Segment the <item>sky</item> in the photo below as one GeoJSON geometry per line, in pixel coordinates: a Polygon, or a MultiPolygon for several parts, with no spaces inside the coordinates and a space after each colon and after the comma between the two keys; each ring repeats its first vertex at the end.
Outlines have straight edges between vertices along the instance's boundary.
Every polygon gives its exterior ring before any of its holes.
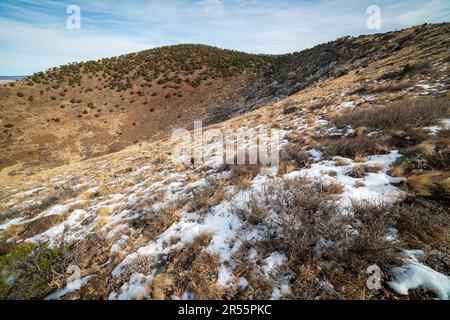
{"type": "Polygon", "coordinates": [[[185,43],[199,43],[253,53],[279,54],[297,51],[347,35],[353,36],[390,31],[424,23],[450,22],[450,0],[405,0],[401,1],[381,0],[164,0],[0,0],[0,75],[27,75],[63,64],[120,55],[166,45],[185,43]],[[380,17],[380,25],[366,23],[374,17],[380,17]],[[75,11],[69,10],[71,5],[78,6],[80,14],[78,19],[75,11]],[[380,11],[371,11],[370,5],[376,5],[380,11]],[[74,21],[80,21],[79,28],[73,25],[74,21]]]}

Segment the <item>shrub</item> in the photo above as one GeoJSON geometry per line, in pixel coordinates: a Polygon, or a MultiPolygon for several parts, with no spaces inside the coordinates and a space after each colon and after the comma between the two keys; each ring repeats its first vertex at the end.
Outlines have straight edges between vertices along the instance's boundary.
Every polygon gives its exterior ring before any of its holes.
{"type": "Polygon", "coordinates": [[[360,127],[369,127],[375,129],[406,129],[410,127],[423,127],[435,123],[449,112],[448,102],[446,98],[436,98],[429,97],[425,98],[395,102],[385,107],[380,107],[363,110],[356,110],[350,111],[338,117],[333,122],[335,126],[342,127],[349,125],[355,128],[360,127]]]}
{"type": "Polygon", "coordinates": [[[294,113],[298,111],[298,104],[294,102],[288,102],[283,105],[283,114],[287,115],[290,114],[294,113]]]}
{"type": "Polygon", "coordinates": [[[323,140],[319,148],[324,152],[324,155],[329,157],[338,156],[346,157],[351,158],[357,158],[361,159],[368,155],[382,154],[387,153],[389,149],[385,138],[370,137],[366,136],[360,137],[341,138],[337,139],[329,138],[323,140]]]}
{"type": "Polygon", "coordinates": [[[302,168],[308,166],[310,162],[309,154],[305,151],[303,149],[302,145],[298,144],[288,144],[287,146],[282,149],[280,156],[280,161],[285,162],[293,162],[298,168],[302,168]]]}
{"type": "Polygon", "coordinates": [[[19,245],[11,252],[4,256],[0,256],[0,297],[10,299],[42,299],[56,288],[52,287],[57,283],[61,284],[65,283],[67,267],[74,262],[74,258],[69,249],[64,243],[52,248],[46,245],[37,246],[34,244],[25,242],[19,245]],[[15,279],[13,283],[8,283],[8,278],[13,275],[15,279]]]}
{"type": "Polygon", "coordinates": [[[375,264],[381,268],[384,277],[386,277],[392,267],[401,264],[401,249],[398,243],[389,240],[386,236],[391,228],[396,225],[397,216],[391,207],[382,204],[356,203],[352,205],[353,215],[342,215],[341,209],[336,203],[342,188],[303,178],[277,182],[266,189],[264,194],[250,201],[247,208],[239,212],[243,220],[253,224],[265,224],[265,230],[270,230],[260,245],[267,248],[268,252],[279,251],[285,253],[288,258],[287,263],[288,270],[295,274],[292,284],[292,298],[363,298],[367,289],[365,281],[367,278],[366,271],[369,266],[375,264]],[[323,282],[331,283],[333,289],[324,290],[323,282]]]}
{"type": "Polygon", "coordinates": [[[378,172],[383,169],[382,168],[381,166],[375,166],[377,165],[372,166],[368,165],[358,165],[353,168],[349,174],[349,176],[353,177],[354,178],[361,178],[365,177],[368,173],[374,173],[378,172]]]}
{"type": "Polygon", "coordinates": [[[261,164],[237,164],[228,166],[228,169],[231,170],[231,174],[230,183],[235,186],[239,188],[246,188],[250,187],[253,179],[259,174],[262,167],[261,164]]]}

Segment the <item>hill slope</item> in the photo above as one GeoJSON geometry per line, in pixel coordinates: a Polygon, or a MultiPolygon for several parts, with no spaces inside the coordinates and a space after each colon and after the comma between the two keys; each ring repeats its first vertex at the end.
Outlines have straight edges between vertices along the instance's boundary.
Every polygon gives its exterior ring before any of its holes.
{"type": "Polygon", "coordinates": [[[413,42],[391,54],[358,66],[344,74],[327,76],[286,98],[275,97],[277,101],[211,126],[222,131],[265,126],[282,131],[280,164],[277,172],[262,171],[260,165],[175,164],[170,160],[174,142],[164,139],[131,145],[118,152],[29,174],[13,167],[0,170],[0,298],[67,299],[427,299],[450,297],[450,222],[448,218],[450,194],[450,128],[448,54],[448,25],[428,26],[400,31],[397,36],[420,33],[429,34],[434,41],[413,42]],[[81,269],[81,289],[66,286],[67,268],[74,265],[81,269]],[[380,288],[367,287],[370,270],[380,270],[380,288]]]}
{"type": "Polygon", "coordinates": [[[206,118],[211,108],[222,105],[232,94],[254,77],[271,61],[270,57],[253,55],[201,45],[180,45],[160,48],[103,60],[71,64],[35,74],[28,79],[0,87],[0,114],[3,129],[0,135],[1,146],[0,167],[7,167],[22,162],[30,166],[51,166],[101,155],[119,150],[126,146],[142,140],[156,140],[168,134],[172,128],[183,127],[198,119],[206,118]]]}
{"type": "MultiPolygon", "coordinates": [[[[1,135],[0,168],[16,165],[18,170],[24,167],[28,170],[44,166],[50,167],[114,152],[134,143],[145,140],[155,141],[166,137],[174,127],[190,127],[194,120],[201,119],[208,123],[216,123],[286,97],[326,79],[339,78],[355,70],[370,70],[376,61],[385,61],[386,76],[404,78],[420,73],[435,56],[445,54],[449,31],[448,24],[422,26],[385,34],[344,38],[297,53],[279,56],[265,56],[248,54],[199,45],[183,45],[160,48],[103,60],[67,65],[34,75],[26,81],[16,82],[14,88],[7,85],[0,87],[0,115],[3,128],[1,135]]],[[[378,80],[383,81],[383,74],[378,80]]]]}

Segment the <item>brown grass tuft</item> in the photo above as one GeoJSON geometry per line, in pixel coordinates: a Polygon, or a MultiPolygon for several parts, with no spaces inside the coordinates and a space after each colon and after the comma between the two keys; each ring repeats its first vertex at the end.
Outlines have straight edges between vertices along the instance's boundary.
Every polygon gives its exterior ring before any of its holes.
{"type": "Polygon", "coordinates": [[[378,154],[382,154],[387,153],[389,149],[385,138],[381,138],[370,137],[364,136],[360,137],[343,138],[337,139],[327,138],[323,140],[320,148],[324,153],[325,156],[329,157],[338,156],[350,158],[355,159],[355,161],[362,160],[365,156],[378,154]]]}
{"type": "Polygon", "coordinates": [[[368,127],[374,129],[387,129],[391,128],[398,129],[407,129],[411,127],[424,127],[428,125],[436,123],[440,119],[449,113],[448,98],[425,97],[427,98],[404,100],[393,103],[385,107],[378,107],[365,110],[353,110],[345,113],[333,121],[334,125],[341,127],[349,125],[355,128],[362,127],[368,127]]]}

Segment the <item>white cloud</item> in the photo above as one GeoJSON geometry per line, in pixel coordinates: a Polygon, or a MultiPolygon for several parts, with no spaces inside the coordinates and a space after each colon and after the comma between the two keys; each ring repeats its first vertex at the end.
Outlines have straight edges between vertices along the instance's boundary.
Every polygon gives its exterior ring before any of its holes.
{"type": "Polygon", "coordinates": [[[0,32],[0,42],[3,46],[0,50],[0,67],[1,73],[6,75],[23,74],[28,74],[34,71],[43,70],[56,66],[76,61],[81,61],[95,59],[148,49],[161,44],[156,42],[153,43],[146,39],[130,36],[124,37],[86,32],[70,31],[64,28],[56,29],[49,29],[37,27],[31,27],[22,23],[12,22],[4,19],[0,19],[0,30],[14,30],[14,38],[11,39],[8,33],[0,32]]]}

